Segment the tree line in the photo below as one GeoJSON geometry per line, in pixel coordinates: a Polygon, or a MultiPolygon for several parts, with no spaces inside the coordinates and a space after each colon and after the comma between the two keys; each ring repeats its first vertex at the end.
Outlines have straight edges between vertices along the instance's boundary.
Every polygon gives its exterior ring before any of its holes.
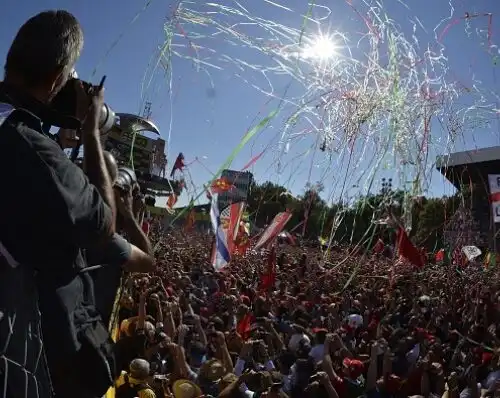
{"type": "Polygon", "coordinates": [[[467,198],[460,193],[447,197],[417,197],[407,201],[404,191],[391,188],[385,184],[379,192],[359,197],[351,203],[340,202],[328,204],[320,195],[324,188],[321,183],[307,184],[302,195],[294,196],[284,187],[268,181],[261,184],[253,182],[250,188],[247,202],[250,219],[255,225],[261,228],[270,223],[277,213],[288,210],[293,214],[286,228],[300,234],[304,233],[304,237],[310,239],[326,238],[341,244],[361,244],[366,247],[373,246],[379,238],[387,242],[391,239],[387,228],[381,228],[376,221],[384,218],[384,205],[388,200],[402,204],[395,210],[397,216],[403,217],[403,209],[412,216],[407,222],[411,224],[410,237],[418,246],[423,247],[429,252],[436,251],[445,246],[445,230],[449,227],[451,219],[460,206],[467,206],[467,198]],[[303,222],[307,219],[305,229],[303,222]]]}

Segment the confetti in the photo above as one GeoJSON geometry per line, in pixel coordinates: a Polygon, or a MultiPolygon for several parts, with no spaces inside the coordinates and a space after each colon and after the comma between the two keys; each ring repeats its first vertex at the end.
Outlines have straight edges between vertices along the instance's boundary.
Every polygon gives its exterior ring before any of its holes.
{"type": "MultiPolygon", "coordinates": [[[[428,189],[436,155],[450,150],[458,139],[477,128],[489,126],[498,113],[498,98],[475,77],[466,85],[456,78],[449,64],[446,46],[447,35],[461,24],[468,37],[472,31],[471,24],[485,20],[487,29],[476,29],[481,42],[491,54],[492,66],[498,64],[497,48],[492,42],[492,13],[456,15],[451,5],[450,14],[432,29],[424,26],[416,16],[406,23],[392,19],[381,1],[361,0],[357,2],[346,1],[344,5],[350,19],[358,21],[364,30],[342,31],[331,22],[333,12],[330,7],[311,1],[298,11],[283,1],[256,0],[249,3],[242,3],[235,0],[204,3],[182,0],[165,26],[167,39],[164,47],[162,65],[169,70],[172,59],[179,58],[191,61],[198,72],[231,74],[257,90],[265,97],[279,101],[278,111],[282,122],[276,145],[278,169],[283,163],[280,157],[287,155],[291,144],[307,136],[315,137],[313,156],[317,150],[325,153],[325,161],[315,160],[314,167],[331,167],[335,160],[351,169],[364,168],[358,174],[364,175],[365,181],[337,181],[340,186],[360,186],[369,191],[377,172],[392,173],[401,181],[413,182],[402,207],[408,212],[413,198],[419,196],[428,189]],[[279,89],[285,81],[290,81],[285,90],[279,89]],[[287,26],[283,21],[295,21],[287,26]]],[[[401,6],[410,9],[410,5],[400,1],[401,6]]],[[[354,174],[346,172],[345,179],[354,174]]]]}

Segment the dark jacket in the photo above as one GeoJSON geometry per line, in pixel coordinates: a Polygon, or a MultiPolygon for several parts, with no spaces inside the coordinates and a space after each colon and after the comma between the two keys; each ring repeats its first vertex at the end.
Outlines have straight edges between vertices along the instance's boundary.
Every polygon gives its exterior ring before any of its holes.
{"type": "MultiPolygon", "coordinates": [[[[7,85],[0,83],[0,103],[10,103],[16,108],[0,127],[0,183],[2,187],[0,198],[0,242],[4,249],[0,255],[0,309],[4,314],[0,324],[0,351],[9,337],[10,342],[4,355],[25,366],[31,372],[35,370],[35,363],[40,368],[46,353],[54,384],[58,384],[68,366],[74,366],[74,359],[81,346],[77,333],[81,324],[92,318],[98,317],[93,306],[92,282],[89,276],[81,272],[86,266],[81,249],[94,247],[105,235],[112,221],[112,213],[97,191],[80,169],[70,161],[55,141],[42,131],[42,123],[54,116],[45,105],[7,85]],[[20,265],[14,267],[6,261],[9,255],[20,265]],[[25,344],[28,344],[28,361],[23,360],[25,344]],[[15,326],[12,333],[9,329],[9,319],[15,326]],[[41,346],[42,333],[44,352],[36,348],[41,346]],[[42,319],[40,331],[38,311],[42,319]]],[[[16,381],[15,365],[9,365],[9,388],[19,389],[20,395],[13,391],[12,396],[24,396],[24,372],[19,373],[20,381],[16,381]]],[[[41,397],[47,396],[48,389],[44,380],[38,380],[41,397]]],[[[29,384],[29,396],[34,396],[35,384],[32,380],[29,384]]],[[[41,378],[46,378],[38,368],[36,375],[41,378]]]]}

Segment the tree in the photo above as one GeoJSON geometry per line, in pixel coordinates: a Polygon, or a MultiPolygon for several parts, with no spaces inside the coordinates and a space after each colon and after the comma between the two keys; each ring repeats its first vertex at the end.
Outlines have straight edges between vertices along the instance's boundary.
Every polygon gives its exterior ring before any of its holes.
{"type": "MultiPolygon", "coordinates": [[[[374,245],[379,237],[387,243],[393,239],[386,228],[378,226],[374,221],[387,217],[387,204],[397,202],[401,204],[395,211],[397,216],[402,215],[405,192],[401,190],[394,190],[386,184],[378,193],[361,196],[353,203],[340,202],[328,204],[322,199],[320,195],[324,188],[321,183],[309,184],[305,186],[303,195],[295,197],[284,187],[267,181],[262,184],[252,183],[248,200],[248,207],[250,218],[257,226],[261,228],[270,223],[277,213],[287,210],[291,212],[292,216],[288,224],[288,229],[292,229],[304,221],[307,215],[307,226],[302,230],[306,238],[315,239],[319,237],[330,238],[334,241],[346,244],[361,244],[368,249],[370,244],[374,245]]],[[[410,204],[412,228],[410,235],[415,244],[424,247],[429,251],[438,250],[444,246],[444,232],[447,224],[460,206],[470,202],[466,195],[457,194],[451,197],[435,198],[415,197],[410,204]]]]}
{"type": "Polygon", "coordinates": [[[267,181],[262,184],[252,183],[247,202],[249,214],[251,219],[257,226],[262,228],[266,224],[270,223],[276,214],[290,208],[294,209],[296,200],[288,191],[285,187],[267,181]]]}

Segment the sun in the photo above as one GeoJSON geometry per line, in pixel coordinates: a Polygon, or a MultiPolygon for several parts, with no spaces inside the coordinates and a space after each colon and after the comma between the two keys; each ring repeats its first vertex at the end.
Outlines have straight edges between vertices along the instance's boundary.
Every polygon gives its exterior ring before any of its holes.
{"type": "Polygon", "coordinates": [[[337,53],[338,46],[333,38],[329,36],[324,35],[320,35],[313,38],[307,46],[303,49],[302,54],[302,58],[323,61],[333,58],[337,53]]]}

